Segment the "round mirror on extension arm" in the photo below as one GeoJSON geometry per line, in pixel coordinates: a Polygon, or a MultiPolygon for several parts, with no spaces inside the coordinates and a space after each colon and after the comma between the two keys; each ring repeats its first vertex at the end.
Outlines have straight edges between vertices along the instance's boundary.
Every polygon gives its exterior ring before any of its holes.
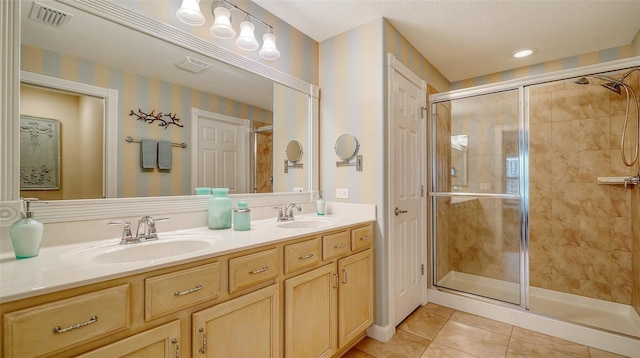
{"type": "Polygon", "coordinates": [[[287,144],[286,151],[287,160],[295,164],[297,162],[301,159],[303,152],[302,144],[298,141],[296,140],[292,140],[287,144]]]}
{"type": "Polygon", "coordinates": [[[336,140],[335,144],[334,149],[337,155],[342,161],[336,162],[336,166],[340,167],[343,166],[356,166],[356,171],[362,171],[362,155],[357,155],[359,148],[359,144],[357,139],[353,134],[346,133],[339,136],[336,140]],[[356,161],[352,163],[349,162],[355,155],[356,161]]]}
{"type": "Polygon", "coordinates": [[[334,149],[338,157],[343,160],[348,160],[357,154],[359,148],[359,144],[355,136],[351,134],[346,133],[339,136],[336,141],[334,149]]]}

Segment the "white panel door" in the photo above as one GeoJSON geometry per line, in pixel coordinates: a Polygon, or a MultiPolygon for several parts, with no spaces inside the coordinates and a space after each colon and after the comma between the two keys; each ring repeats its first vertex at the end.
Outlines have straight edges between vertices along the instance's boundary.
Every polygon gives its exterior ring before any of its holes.
{"type": "Polygon", "coordinates": [[[426,130],[423,108],[426,101],[425,83],[397,62],[392,69],[391,79],[391,119],[390,123],[392,127],[390,167],[392,177],[390,181],[391,211],[391,265],[393,297],[393,321],[397,325],[422,303],[423,276],[422,272],[424,245],[424,202],[422,190],[424,179],[423,175],[426,157],[423,152],[426,130]]]}
{"type": "Polygon", "coordinates": [[[246,149],[248,137],[245,124],[231,122],[200,116],[198,120],[198,132],[197,149],[198,153],[197,166],[197,186],[229,188],[229,193],[247,193],[248,154],[246,149]]]}

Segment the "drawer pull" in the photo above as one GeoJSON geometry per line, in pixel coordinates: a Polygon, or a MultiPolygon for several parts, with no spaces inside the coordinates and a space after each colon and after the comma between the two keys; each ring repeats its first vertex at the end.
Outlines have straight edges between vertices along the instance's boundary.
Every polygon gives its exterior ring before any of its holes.
{"type": "Polygon", "coordinates": [[[314,256],[313,253],[309,253],[309,254],[302,256],[298,257],[299,260],[303,260],[311,258],[314,256]]]}
{"type": "Polygon", "coordinates": [[[365,240],[369,240],[369,236],[368,235],[364,237],[360,237],[361,242],[362,241],[365,240]]]}
{"type": "Polygon", "coordinates": [[[256,274],[264,272],[268,270],[269,269],[268,266],[262,266],[260,269],[252,270],[249,271],[249,274],[256,274]]]}
{"type": "Polygon", "coordinates": [[[343,248],[347,245],[344,243],[342,243],[338,245],[334,245],[333,248],[336,249],[343,248]]]}
{"type": "Polygon", "coordinates": [[[174,292],[174,296],[181,296],[196,292],[202,289],[202,285],[198,284],[193,288],[185,291],[179,292],[181,291],[176,291],[174,292]]]}
{"type": "Polygon", "coordinates": [[[207,346],[207,342],[206,333],[205,329],[201,327],[199,330],[199,332],[201,332],[203,336],[202,341],[202,346],[199,350],[200,353],[205,354],[206,352],[207,346]]]}
{"type": "Polygon", "coordinates": [[[52,333],[62,333],[74,330],[91,324],[97,322],[98,318],[94,315],[92,315],[88,321],[80,323],[64,328],[64,329],[59,326],[55,326],[52,331],[54,332],[52,333]]]}
{"type": "Polygon", "coordinates": [[[176,346],[176,352],[175,356],[176,358],[180,358],[180,349],[178,340],[175,338],[173,338],[171,342],[173,344],[176,346]]]}

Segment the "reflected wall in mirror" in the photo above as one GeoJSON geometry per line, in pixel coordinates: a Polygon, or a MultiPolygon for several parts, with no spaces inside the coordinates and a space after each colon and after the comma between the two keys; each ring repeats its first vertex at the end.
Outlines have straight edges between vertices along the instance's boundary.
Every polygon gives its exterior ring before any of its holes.
{"type": "Polygon", "coordinates": [[[20,170],[21,184],[20,197],[37,197],[42,200],[102,198],[104,193],[103,169],[104,105],[103,99],[95,97],[61,91],[56,91],[38,86],[22,85],[20,89],[21,116],[44,117],[58,121],[59,127],[58,165],[55,169],[50,165],[41,161],[33,162],[38,156],[36,151],[41,150],[51,151],[38,138],[52,138],[52,133],[38,128],[36,134],[21,122],[21,166],[20,170]],[[57,175],[56,188],[30,188],[25,186],[24,182],[38,182],[44,180],[42,173],[57,175]],[[32,139],[37,142],[31,144],[32,139]],[[33,180],[25,180],[29,177],[33,180]]]}
{"type": "Polygon", "coordinates": [[[468,185],[468,153],[469,147],[468,135],[451,135],[451,186],[464,186],[468,185]]]}
{"type": "MultiPolygon", "coordinates": [[[[196,168],[192,168],[192,152],[198,145],[191,140],[191,113],[194,108],[248,120],[250,129],[248,166],[243,172],[248,183],[246,192],[292,191],[294,186],[310,189],[310,169],[298,174],[299,178],[282,178],[280,184],[274,163],[281,163],[272,149],[278,141],[290,137],[311,138],[309,95],[208,57],[80,10],[61,2],[49,0],[40,1],[46,5],[74,15],[71,20],[62,30],[28,19],[34,2],[27,0],[21,2],[22,70],[45,75],[117,90],[119,94],[117,112],[117,134],[113,140],[117,169],[110,171],[104,163],[106,181],[115,181],[113,197],[188,195],[194,192],[192,177],[196,168]],[[139,160],[140,144],[124,142],[127,135],[137,139],[165,140],[178,143],[187,143],[187,149],[172,148],[172,170],[141,170],[139,160]],[[174,113],[184,127],[170,126],[166,128],[136,120],[129,112],[139,110],[146,112],[174,113]],[[199,73],[188,72],[175,65],[189,56],[212,66],[199,73]],[[260,129],[271,126],[271,135],[260,129]],[[290,133],[291,128],[305,133],[290,133]]],[[[92,145],[99,143],[101,136],[81,135],[92,145]]],[[[72,176],[63,176],[63,182],[74,186],[81,182],[72,176]]],[[[60,199],[77,199],[86,197],[61,195],[60,199]]],[[[76,165],[83,172],[89,168],[84,165],[76,165]]],[[[71,138],[62,136],[62,145],[71,138]]],[[[63,153],[62,162],[70,161],[63,153]]],[[[168,6],[179,7],[179,1],[168,6]]],[[[157,3],[160,8],[168,5],[157,3]]]]}

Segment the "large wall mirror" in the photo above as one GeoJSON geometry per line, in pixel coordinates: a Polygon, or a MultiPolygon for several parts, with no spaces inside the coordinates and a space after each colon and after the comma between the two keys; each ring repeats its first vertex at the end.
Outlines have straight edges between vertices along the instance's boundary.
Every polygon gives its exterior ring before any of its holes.
{"type": "MultiPolygon", "coordinates": [[[[312,123],[317,120],[317,87],[271,70],[266,66],[235,55],[224,61],[216,59],[227,54],[202,40],[166,24],[147,26],[153,14],[122,25],[115,7],[138,14],[141,9],[127,9],[133,2],[46,0],[37,2],[72,15],[71,21],[60,28],[29,19],[36,1],[22,0],[21,5],[21,71],[37,77],[39,81],[23,80],[20,114],[61,120],[61,148],[78,148],[64,145],[70,142],[94,144],[105,142],[103,156],[102,193],[75,197],[73,190],[49,191],[41,198],[50,200],[113,197],[119,198],[186,195],[194,194],[195,187],[231,187],[231,193],[249,193],[292,192],[293,186],[281,172],[282,154],[273,148],[281,148],[292,139],[299,139],[304,147],[317,154],[317,142],[312,123]],[[81,127],[64,122],[77,115],[59,105],[62,101],[48,100],[49,105],[32,107],[31,103],[44,103],[44,98],[60,97],[62,91],[46,79],[61,79],[117,91],[116,123],[109,123],[106,117],[102,119],[104,130],[94,138],[86,136],[81,127]],[[143,169],[140,165],[140,146],[138,140],[149,139],[187,145],[171,147],[171,169],[143,169]],[[163,120],[175,123],[160,127],[161,121],[144,121],[141,116],[157,116],[161,111],[163,120]],[[212,135],[227,142],[217,144],[205,143],[212,135]],[[225,151],[217,157],[209,156],[212,151],[225,151]],[[240,143],[237,148],[229,148],[229,142],[240,143]],[[251,68],[251,72],[236,66],[251,68]],[[149,35],[162,31],[162,35],[149,35]],[[178,46],[176,42],[189,44],[178,46]]],[[[72,166],[75,172],[62,172],[61,183],[76,186],[101,180],[94,170],[85,177],[82,172],[82,160],[76,157],[81,151],[75,149],[71,152],[61,152],[61,167],[72,166]]],[[[297,173],[296,187],[303,183],[305,192],[315,189],[317,167],[310,165],[297,173]]],[[[208,12],[212,1],[201,0],[202,13],[208,12]]],[[[74,102],[74,93],[65,92],[65,101],[74,102]]],[[[30,191],[27,195],[38,197],[38,192],[30,191]]],[[[181,1],[173,1],[177,10],[181,1]]]]}

